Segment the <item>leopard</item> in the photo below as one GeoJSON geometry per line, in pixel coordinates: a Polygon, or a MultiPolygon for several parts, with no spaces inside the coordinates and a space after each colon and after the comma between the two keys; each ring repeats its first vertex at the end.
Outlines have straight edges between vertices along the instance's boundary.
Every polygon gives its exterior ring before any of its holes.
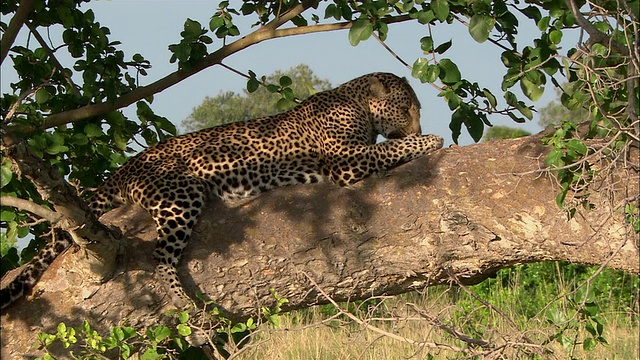
{"type": "MultiPolygon", "coordinates": [[[[177,267],[205,204],[213,199],[225,201],[250,197],[274,188],[298,184],[308,184],[328,181],[346,188],[376,172],[385,171],[439,149],[443,146],[443,138],[437,135],[423,135],[420,122],[421,105],[415,92],[406,78],[389,73],[379,72],[361,76],[330,90],[319,92],[309,97],[290,110],[275,115],[217,126],[170,138],[149,147],[127,161],[100,185],[86,201],[97,217],[113,208],[126,204],[137,204],[152,216],[157,230],[156,246],[153,255],[156,262],[155,272],[173,304],[178,308],[194,303],[187,295],[177,274],[177,267]],[[379,135],[386,139],[378,142],[379,135]]],[[[0,295],[3,309],[30,289],[56,256],[72,244],[70,236],[61,232],[26,268],[0,295]]]]}

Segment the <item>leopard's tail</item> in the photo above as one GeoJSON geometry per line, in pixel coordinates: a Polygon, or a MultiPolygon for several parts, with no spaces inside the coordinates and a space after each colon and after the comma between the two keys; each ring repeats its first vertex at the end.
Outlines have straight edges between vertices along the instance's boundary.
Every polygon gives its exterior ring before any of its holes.
{"type": "Polygon", "coordinates": [[[30,261],[25,265],[19,275],[6,286],[0,289],[0,308],[4,309],[21,297],[27,292],[31,290],[35,284],[40,278],[46,269],[48,268],[58,255],[71,246],[72,242],[72,238],[67,232],[59,230],[55,230],[55,240],[50,242],[30,261]]]}

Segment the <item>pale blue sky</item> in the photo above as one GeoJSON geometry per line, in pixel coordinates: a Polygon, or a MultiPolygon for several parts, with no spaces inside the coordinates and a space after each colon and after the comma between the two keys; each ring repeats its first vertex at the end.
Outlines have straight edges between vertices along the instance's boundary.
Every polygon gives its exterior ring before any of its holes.
{"type": "MultiPolygon", "coordinates": [[[[264,41],[226,59],[224,63],[241,71],[253,70],[258,75],[267,75],[279,69],[286,69],[301,63],[308,64],[318,77],[329,79],[334,86],[368,72],[387,71],[409,78],[423,106],[422,117],[423,132],[441,135],[451,144],[451,136],[448,126],[451,114],[444,100],[437,97],[438,91],[428,84],[422,84],[411,76],[410,71],[394,58],[373,37],[353,48],[349,43],[346,30],[264,41]]],[[[129,59],[138,52],[151,61],[149,76],[142,78],[142,85],[148,84],[176,70],[177,65],[169,63],[170,54],[167,45],[179,42],[185,19],[190,18],[207,27],[210,18],[217,8],[218,1],[111,0],[94,2],[84,5],[92,8],[98,21],[111,30],[110,39],[122,41],[121,48],[129,59]]],[[[434,39],[437,44],[453,39],[453,47],[444,55],[457,63],[464,77],[490,89],[500,100],[502,96],[500,84],[505,69],[499,59],[501,50],[489,43],[478,44],[468,35],[466,27],[460,24],[432,26],[434,39]]],[[[157,114],[164,116],[178,125],[207,96],[214,96],[220,92],[230,90],[239,92],[247,85],[245,79],[220,67],[211,67],[155,96],[153,107],[157,114]]],[[[391,25],[387,43],[398,55],[410,64],[423,55],[418,40],[427,34],[427,27],[412,22],[391,25]]],[[[493,124],[517,125],[534,133],[540,130],[537,119],[519,125],[504,117],[491,117],[493,124]]],[[[2,67],[1,92],[11,91],[8,84],[16,79],[9,60],[2,67]]],[[[539,36],[538,29],[531,25],[521,30],[522,46],[529,44],[532,37],[539,36]]],[[[256,18],[244,19],[239,16],[237,22],[242,34],[247,34],[256,18]]],[[[548,88],[537,107],[555,98],[553,90],[548,88]]],[[[459,143],[466,144],[473,143],[464,131],[459,143]]],[[[61,57],[64,66],[71,68],[72,64],[68,57],[61,57]]],[[[128,116],[135,117],[134,105],[124,111],[128,116]]],[[[222,43],[216,38],[209,51],[217,49],[222,43]]],[[[316,10],[317,14],[323,19],[324,10],[316,10]]],[[[240,1],[231,1],[232,6],[239,5],[240,1]]],[[[23,30],[21,38],[26,35],[23,30]]]]}

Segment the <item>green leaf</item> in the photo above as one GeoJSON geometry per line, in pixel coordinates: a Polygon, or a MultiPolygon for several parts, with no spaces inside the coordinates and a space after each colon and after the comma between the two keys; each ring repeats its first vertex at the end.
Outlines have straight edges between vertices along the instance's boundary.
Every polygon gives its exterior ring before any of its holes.
{"type": "Polygon", "coordinates": [[[128,344],[121,344],[119,348],[120,348],[122,358],[124,359],[128,359],[130,358],[132,349],[131,348],[128,344]]]}
{"type": "Polygon", "coordinates": [[[0,169],[0,188],[1,188],[5,186],[10,182],[13,177],[13,173],[11,169],[11,164],[10,160],[6,159],[5,158],[0,169]]]}
{"type": "Polygon", "coordinates": [[[355,21],[349,31],[349,40],[352,46],[357,46],[360,41],[366,40],[372,35],[373,31],[373,25],[368,18],[362,18],[355,21]]]}
{"type": "Polygon", "coordinates": [[[461,74],[456,64],[449,59],[445,58],[440,61],[438,65],[440,68],[440,72],[439,76],[443,83],[448,84],[455,84],[461,80],[461,74]]]}
{"type": "Polygon", "coordinates": [[[452,40],[450,40],[446,42],[439,45],[434,51],[435,52],[439,54],[442,54],[448,50],[452,45],[452,40]]]}
{"type": "Polygon", "coordinates": [[[167,132],[172,135],[176,135],[177,131],[177,130],[174,124],[170,122],[167,118],[159,116],[155,116],[154,121],[153,119],[153,124],[157,126],[161,129],[166,131],[167,132]]]}
{"type": "Polygon", "coordinates": [[[569,149],[573,151],[579,155],[583,155],[587,153],[587,148],[583,141],[577,139],[573,139],[568,141],[565,145],[567,149],[569,149]]]}
{"type": "Polygon", "coordinates": [[[179,324],[175,327],[178,331],[179,335],[183,336],[184,337],[191,335],[192,331],[190,327],[187,325],[183,324],[179,324]]]}
{"type": "Polygon", "coordinates": [[[461,128],[464,121],[464,112],[461,107],[453,113],[451,117],[451,121],[449,125],[449,127],[452,133],[452,137],[453,141],[457,144],[458,143],[458,139],[461,133],[461,128]]]}
{"type": "Polygon", "coordinates": [[[160,325],[153,329],[153,340],[160,342],[167,338],[171,336],[171,331],[168,327],[160,325]]]}
{"type": "Polygon", "coordinates": [[[153,348],[148,348],[148,349],[144,351],[144,352],[140,358],[142,360],[156,360],[161,358],[157,351],[157,349],[153,348]]]}
{"type": "Polygon", "coordinates": [[[583,349],[586,351],[590,351],[594,349],[597,345],[597,341],[593,338],[592,337],[588,337],[584,339],[583,345],[583,349]]]}
{"type": "Polygon", "coordinates": [[[591,50],[597,55],[601,56],[605,56],[609,53],[610,49],[608,47],[598,43],[591,45],[591,50]]]}
{"type": "Polygon", "coordinates": [[[41,88],[36,92],[35,97],[35,99],[38,104],[42,104],[46,102],[51,98],[51,94],[48,92],[46,88],[41,88]]]}
{"type": "Polygon", "coordinates": [[[197,21],[187,18],[187,19],[184,24],[184,30],[181,34],[185,39],[192,40],[196,40],[199,36],[203,34],[203,30],[200,23],[197,21]]]}
{"type": "Polygon", "coordinates": [[[561,185],[562,189],[558,194],[556,197],[556,203],[559,208],[563,208],[564,202],[565,199],[569,188],[569,183],[564,181],[561,185]]]}
{"type": "Polygon", "coordinates": [[[443,22],[447,19],[448,16],[450,11],[449,4],[447,0],[432,0],[430,4],[430,6],[434,13],[437,19],[443,22]]]}
{"type": "Polygon", "coordinates": [[[422,10],[417,13],[417,18],[419,23],[421,24],[425,24],[429,23],[435,19],[435,15],[433,11],[434,10],[422,10]]]}
{"type": "Polygon", "coordinates": [[[518,123],[524,123],[527,121],[523,118],[521,118],[515,115],[513,112],[509,111],[508,114],[509,117],[513,120],[518,123]]]}
{"type": "Polygon", "coordinates": [[[553,29],[549,34],[549,41],[550,39],[553,44],[558,44],[561,42],[563,33],[561,31],[553,29]]]}
{"type": "Polygon", "coordinates": [[[104,134],[100,125],[93,123],[89,124],[87,124],[84,128],[84,132],[89,138],[102,136],[104,134]]]}
{"type": "Polygon", "coordinates": [[[522,13],[529,18],[535,20],[533,21],[539,22],[542,16],[540,11],[538,7],[532,6],[531,5],[521,10],[522,13]]]}
{"type": "Polygon", "coordinates": [[[124,333],[121,327],[116,326],[111,329],[111,331],[113,335],[116,339],[120,341],[124,340],[124,333]]]}
{"type": "Polygon", "coordinates": [[[58,334],[62,334],[66,335],[67,331],[66,324],[64,322],[60,322],[57,328],[57,332],[58,334]]]}
{"type": "Polygon", "coordinates": [[[185,324],[189,319],[189,313],[186,311],[184,311],[180,313],[179,318],[180,323],[185,324]]]}
{"type": "Polygon", "coordinates": [[[246,323],[247,327],[247,328],[251,329],[255,329],[254,321],[253,318],[249,318],[246,323]]]}
{"type": "Polygon", "coordinates": [[[231,329],[231,333],[239,333],[243,332],[247,330],[247,326],[243,323],[236,323],[231,329]]]}
{"type": "Polygon", "coordinates": [[[288,87],[284,88],[283,88],[280,93],[282,96],[284,98],[292,102],[295,102],[295,95],[292,89],[288,87]]]}
{"type": "Polygon", "coordinates": [[[67,146],[63,145],[54,144],[49,146],[44,150],[48,153],[52,155],[55,155],[61,153],[67,152],[69,149],[67,146]]]}
{"type": "Polygon", "coordinates": [[[332,17],[336,20],[340,20],[341,16],[341,11],[337,7],[335,4],[329,4],[325,10],[324,20],[325,19],[332,17]]]}
{"type": "Polygon", "coordinates": [[[17,237],[22,238],[23,238],[29,234],[30,232],[30,228],[27,226],[19,226],[17,229],[17,237]]]}
{"type": "Polygon", "coordinates": [[[386,23],[382,22],[381,22],[377,24],[377,29],[379,38],[383,41],[384,41],[387,39],[388,31],[388,26],[386,23]]]}
{"type": "Polygon", "coordinates": [[[447,101],[449,107],[451,111],[458,109],[462,102],[462,100],[459,95],[455,93],[455,91],[450,88],[449,88],[440,93],[439,96],[440,96],[444,97],[447,101]]]}
{"type": "Polygon", "coordinates": [[[495,109],[497,105],[497,101],[495,97],[491,92],[491,91],[485,88],[483,91],[484,96],[487,98],[491,106],[491,107],[495,109]]]}
{"type": "MultiPolygon", "coordinates": [[[[12,210],[1,210],[0,213],[0,221],[10,222],[15,220],[16,216],[15,212],[12,210]]],[[[7,208],[10,209],[12,208],[7,208]]]]}
{"type": "Polygon", "coordinates": [[[83,133],[76,133],[71,137],[70,142],[74,144],[75,145],[80,145],[80,146],[89,144],[88,143],[88,137],[83,133]]]}
{"type": "Polygon", "coordinates": [[[485,42],[489,37],[490,33],[493,28],[495,24],[495,19],[487,15],[482,14],[476,14],[471,17],[468,30],[473,39],[479,43],[485,42]]]}
{"type": "Polygon", "coordinates": [[[241,8],[242,13],[243,15],[247,15],[253,13],[255,10],[256,6],[253,4],[248,2],[244,2],[241,8]]]}
{"type": "Polygon", "coordinates": [[[522,61],[521,57],[515,54],[514,52],[510,51],[504,51],[501,55],[501,59],[504,65],[509,68],[517,66],[519,66],[522,61]]]}
{"type": "Polygon", "coordinates": [[[292,84],[292,79],[288,76],[282,76],[281,78],[280,76],[279,82],[280,86],[285,87],[291,86],[292,84]]]}
{"type": "Polygon", "coordinates": [[[295,102],[293,102],[290,100],[286,98],[281,98],[277,103],[276,105],[278,109],[278,110],[283,111],[288,109],[292,107],[291,106],[295,105],[295,102]]]}
{"type": "Polygon", "coordinates": [[[549,27],[550,17],[548,16],[546,16],[542,18],[537,22],[538,29],[541,31],[547,31],[545,30],[549,27]]]}
{"type": "Polygon", "coordinates": [[[434,48],[434,44],[433,39],[431,36],[425,36],[420,39],[421,48],[424,53],[429,53],[433,52],[434,48]]]}
{"type": "Polygon", "coordinates": [[[563,154],[561,150],[555,148],[550,151],[545,160],[545,165],[548,167],[558,167],[564,165],[561,159],[563,154]]]}
{"type": "Polygon", "coordinates": [[[513,93],[509,91],[506,91],[504,95],[504,98],[507,104],[515,107],[518,101],[516,95],[513,93]]]}
{"type": "Polygon", "coordinates": [[[247,91],[250,93],[252,93],[258,90],[260,84],[259,83],[257,79],[253,77],[251,77],[247,82],[247,91]]]}
{"type": "Polygon", "coordinates": [[[516,104],[516,109],[523,115],[528,119],[530,120],[533,118],[533,114],[531,109],[528,107],[522,102],[518,102],[517,106],[516,104]]]}
{"type": "Polygon", "coordinates": [[[533,101],[537,101],[541,97],[544,92],[545,86],[544,88],[544,83],[536,83],[532,82],[529,78],[523,76],[520,80],[521,89],[526,96],[533,101]]]}
{"type": "Polygon", "coordinates": [[[475,142],[479,142],[482,138],[483,135],[484,125],[483,121],[473,112],[467,111],[466,113],[467,115],[464,123],[470,135],[475,142]]]}
{"type": "Polygon", "coordinates": [[[433,83],[437,79],[440,72],[440,68],[436,65],[429,64],[427,59],[423,58],[419,58],[414,63],[412,69],[412,76],[419,79],[423,83],[433,83]]]}

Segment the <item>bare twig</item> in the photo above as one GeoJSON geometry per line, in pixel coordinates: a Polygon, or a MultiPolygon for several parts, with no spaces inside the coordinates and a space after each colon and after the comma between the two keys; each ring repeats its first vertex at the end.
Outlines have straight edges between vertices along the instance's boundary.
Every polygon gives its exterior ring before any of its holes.
{"type": "Polygon", "coordinates": [[[18,108],[23,101],[28,97],[36,93],[40,89],[49,84],[50,83],[46,82],[39,85],[34,88],[27,90],[21,93],[15,101],[11,105],[6,114],[3,115],[2,124],[9,124],[12,120],[18,108]]]}
{"type": "Polygon", "coordinates": [[[65,69],[55,56],[54,52],[48,45],[44,39],[39,33],[36,26],[34,26],[32,22],[26,22],[27,26],[38,42],[47,54],[54,65],[55,65],[66,80],[70,87],[72,92],[77,96],[81,96],[77,86],[75,84],[69,75],[65,73],[65,69]]]}
{"type": "Polygon", "coordinates": [[[409,303],[407,305],[414,309],[415,312],[425,319],[434,326],[448,333],[458,339],[466,343],[473,345],[482,347],[486,347],[490,345],[490,343],[484,340],[480,339],[475,339],[464,334],[459,333],[454,329],[442,323],[440,320],[423,310],[418,308],[415,304],[409,303]]]}
{"type": "Polygon", "coordinates": [[[343,310],[327,293],[322,290],[319,286],[307,273],[303,272],[305,276],[323,297],[328,301],[342,314],[346,316],[362,327],[387,337],[400,341],[408,343],[415,346],[433,348],[444,349],[461,353],[469,351],[459,347],[443,344],[433,343],[431,342],[417,341],[385,331],[366,322],[360,319],[356,316],[347,311],[343,310]]]}

